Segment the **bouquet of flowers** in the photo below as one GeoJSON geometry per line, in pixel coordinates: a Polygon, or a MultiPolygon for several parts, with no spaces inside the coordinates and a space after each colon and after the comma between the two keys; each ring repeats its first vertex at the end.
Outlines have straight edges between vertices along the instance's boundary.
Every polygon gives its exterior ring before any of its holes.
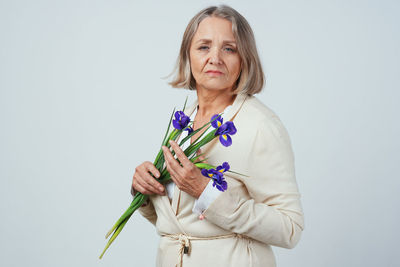
{"type": "MultiPolygon", "coordinates": [[[[183,151],[190,161],[194,163],[196,167],[200,168],[202,175],[213,180],[213,186],[222,192],[226,190],[228,185],[223,175],[224,172],[232,172],[228,163],[226,161],[219,166],[215,166],[205,163],[206,159],[200,160],[201,155],[196,155],[196,152],[202,147],[210,142],[215,138],[219,138],[222,145],[229,147],[232,143],[231,135],[234,135],[237,131],[232,121],[223,122],[222,114],[215,114],[208,123],[196,130],[192,129],[193,121],[182,111],[176,111],[176,113],[174,108],[167,129],[162,142],[162,146],[170,147],[169,141],[177,139],[184,131],[188,131],[188,135],[180,141],[179,146],[181,146],[186,142],[194,135],[205,128],[207,129],[192,143],[183,151]],[[170,133],[171,120],[174,128],[170,133]],[[210,127],[215,128],[205,135],[210,127]]],[[[150,197],[137,191],[128,209],[122,215],[106,235],[106,239],[111,235],[103,251],[99,257],[101,259],[106,251],[122,230],[134,212],[150,197]]],[[[170,174],[165,166],[165,161],[162,149],[160,149],[153,164],[160,172],[159,182],[164,184],[171,180],[170,174]]],[[[186,100],[183,109],[184,110],[186,106],[186,100]]]]}

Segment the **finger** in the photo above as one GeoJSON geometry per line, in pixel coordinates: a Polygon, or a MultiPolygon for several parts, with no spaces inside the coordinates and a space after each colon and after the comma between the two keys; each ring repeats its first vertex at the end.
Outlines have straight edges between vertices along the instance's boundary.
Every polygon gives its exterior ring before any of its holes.
{"type": "Polygon", "coordinates": [[[138,182],[136,185],[137,191],[138,191],[143,194],[148,195],[154,194],[154,193],[148,190],[140,184],[138,182]]]}
{"type": "Polygon", "coordinates": [[[180,180],[176,178],[179,176],[172,170],[168,164],[167,165],[167,170],[169,173],[171,178],[176,185],[180,185],[180,180]]]}
{"type": "MultiPolygon", "coordinates": [[[[145,189],[147,193],[144,194],[158,194],[163,195],[163,193],[162,193],[156,188],[149,184],[144,180],[142,180],[138,181],[140,180],[137,181],[139,186],[140,186],[145,189]]],[[[153,177],[152,179],[154,179],[153,177]]]]}
{"type": "Polygon", "coordinates": [[[136,193],[136,191],[134,187],[135,183],[135,175],[133,175],[132,179],[131,190],[131,194],[133,197],[136,193]]]}
{"type": "Polygon", "coordinates": [[[170,143],[172,148],[177,156],[177,157],[181,163],[182,163],[183,167],[187,167],[191,166],[192,162],[188,159],[182,150],[176,142],[172,140],[170,140],[170,143]]]}
{"type": "Polygon", "coordinates": [[[162,147],[164,153],[164,157],[166,161],[175,172],[179,173],[182,168],[178,162],[173,156],[170,150],[165,146],[162,147]]]}
{"type": "Polygon", "coordinates": [[[168,148],[164,146],[162,147],[164,154],[164,156],[167,167],[168,172],[170,173],[171,177],[176,184],[178,182],[176,181],[179,176],[178,170],[182,169],[182,168],[172,155],[168,148]]]}
{"type": "Polygon", "coordinates": [[[132,194],[132,192],[136,194],[136,192],[139,192],[144,194],[145,190],[147,192],[145,188],[143,188],[138,181],[137,173],[135,173],[133,177],[132,187],[131,192],[132,194]]]}
{"type": "Polygon", "coordinates": [[[142,172],[139,173],[145,183],[151,187],[153,191],[159,194],[163,194],[164,190],[164,188],[162,184],[157,181],[152,177],[148,171],[149,170],[145,170],[142,174],[142,172]]]}
{"type": "Polygon", "coordinates": [[[145,166],[146,166],[148,171],[150,171],[153,175],[154,177],[158,178],[160,177],[160,173],[157,169],[153,164],[154,163],[149,162],[145,162],[145,166]]]}

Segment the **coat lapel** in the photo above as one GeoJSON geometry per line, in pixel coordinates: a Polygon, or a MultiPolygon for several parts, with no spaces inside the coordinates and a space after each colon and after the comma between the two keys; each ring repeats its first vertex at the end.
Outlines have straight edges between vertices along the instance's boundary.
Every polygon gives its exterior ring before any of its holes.
{"type": "Polygon", "coordinates": [[[168,217],[171,224],[171,227],[175,227],[175,229],[174,230],[181,233],[186,234],[185,230],[184,229],[178,220],[176,215],[176,211],[174,210],[173,209],[169,200],[168,196],[160,196],[162,204],[163,204],[163,209],[165,209],[168,217]]]}
{"type": "MultiPolygon", "coordinates": [[[[194,198],[188,194],[178,189],[178,187],[175,187],[174,194],[172,201],[172,205],[175,216],[182,210],[184,209],[186,205],[193,205],[194,201],[194,198]]],[[[223,122],[229,121],[233,121],[243,104],[247,97],[247,94],[239,94],[235,99],[232,105],[222,117],[224,118],[223,122]]],[[[201,149],[204,154],[209,154],[214,147],[219,141],[217,137],[215,139],[206,145],[201,149]]],[[[198,104],[197,99],[187,110],[186,115],[191,116],[198,104]]],[[[192,208],[190,206],[190,211],[192,208]]]]}
{"type": "Polygon", "coordinates": [[[247,97],[247,94],[238,94],[233,103],[230,109],[224,114],[222,116],[224,119],[224,121],[231,121],[235,118],[234,117],[240,109],[244,102],[247,97]]]}
{"type": "MultiPolygon", "coordinates": [[[[247,94],[238,94],[233,103],[229,109],[226,113],[222,114],[223,120],[223,122],[229,121],[233,121],[243,104],[247,97],[247,94]]],[[[206,145],[201,149],[203,153],[209,154],[212,148],[219,142],[217,137],[215,139],[206,145]]]]}

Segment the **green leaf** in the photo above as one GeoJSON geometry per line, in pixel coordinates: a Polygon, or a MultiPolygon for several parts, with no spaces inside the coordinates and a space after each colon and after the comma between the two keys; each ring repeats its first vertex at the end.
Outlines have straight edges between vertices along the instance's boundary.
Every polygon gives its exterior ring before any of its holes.
{"type": "Polygon", "coordinates": [[[106,238],[109,238],[108,237],[121,223],[122,222],[129,216],[131,216],[138,207],[140,207],[147,198],[148,196],[143,197],[145,196],[142,193],[138,192],[135,196],[133,200],[128,208],[121,216],[114,225],[109,231],[106,235],[106,238]]]}
{"type": "Polygon", "coordinates": [[[167,136],[170,129],[171,123],[174,116],[175,110],[177,108],[174,108],[172,113],[168,124],[167,131],[165,133],[162,144],[166,143],[165,142],[165,140],[167,136]]]}
{"type": "MultiPolygon", "coordinates": [[[[175,140],[179,135],[182,131],[183,130],[180,130],[174,129],[170,134],[163,145],[168,147],[168,148],[170,147],[169,140],[175,140]]],[[[160,155],[154,163],[155,167],[159,170],[163,167],[165,161],[162,149],[160,147],[160,151],[159,153],[160,155]]]]}
{"type": "Polygon", "coordinates": [[[103,251],[99,257],[99,259],[103,259],[102,258],[104,254],[111,244],[116,238],[122,230],[123,229],[125,225],[128,221],[131,215],[128,217],[121,223],[113,234],[109,241],[108,241],[106,246],[103,251]]]}
{"type": "MultiPolygon", "coordinates": [[[[131,203],[131,205],[125,213],[121,216],[116,225],[116,228],[114,225],[113,229],[115,229],[114,233],[113,234],[107,243],[106,247],[105,248],[99,258],[101,259],[105,252],[111,244],[116,238],[122,230],[127,222],[134,212],[135,211],[141,206],[148,197],[147,195],[144,195],[139,192],[131,203]]],[[[112,231],[111,231],[106,235],[108,236],[112,231]]]]}
{"type": "Polygon", "coordinates": [[[194,153],[200,148],[211,141],[216,137],[215,135],[216,129],[209,133],[202,139],[200,140],[196,143],[192,143],[184,152],[187,157],[189,157],[194,153]]]}
{"type": "Polygon", "coordinates": [[[217,167],[207,163],[195,163],[195,166],[201,169],[207,169],[207,170],[211,169],[215,169],[217,167]]]}
{"type": "Polygon", "coordinates": [[[188,96],[186,96],[186,97],[182,111],[184,112],[185,110],[188,98],[188,96]]]}
{"type": "MultiPolygon", "coordinates": [[[[189,158],[193,163],[196,162],[197,159],[202,156],[206,154],[204,153],[202,153],[196,156],[196,154],[194,154],[189,158]]],[[[203,159],[202,161],[204,161],[203,159]]]]}
{"type": "MultiPolygon", "coordinates": [[[[161,146],[164,145],[165,142],[169,131],[170,129],[171,123],[175,112],[175,108],[174,108],[169,121],[168,126],[163,139],[161,146]]],[[[157,162],[162,154],[162,149],[160,149],[158,153],[154,162],[154,164],[155,166],[157,162]]]]}
{"type": "MultiPolygon", "coordinates": [[[[185,143],[185,142],[199,131],[200,131],[205,127],[208,125],[210,125],[201,135],[194,140],[193,144],[197,142],[207,131],[211,126],[210,123],[218,118],[217,116],[216,118],[206,123],[200,128],[196,130],[189,135],[184,138],[180,143],[179,146],[180,146],[185,143]]],[[[222,114],[219,114],[221,117],[223,113],[220,113],[222,114]]]]}

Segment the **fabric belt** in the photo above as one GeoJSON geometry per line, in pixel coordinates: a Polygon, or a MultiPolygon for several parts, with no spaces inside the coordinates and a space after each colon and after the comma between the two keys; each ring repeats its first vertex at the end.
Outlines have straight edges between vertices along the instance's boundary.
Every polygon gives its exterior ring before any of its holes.
{"type": "Polygon", "coordinates": [[[175,240],[179,240],[180,246],[178,258],[178,262],[175,267],[181,267],[183,263],[183,254],[187,254],[190,255],[191,249],[191,245],[190,240],[212,240],[230,238],[235,237],[242,238],[246,238],[245,236],[240,234],[233,233],[231,234],[223,235],[208,237],[197,237],[191,236],[184,234],[165,234],[160,236],[164,237],[168,237],[175,240]]]}

